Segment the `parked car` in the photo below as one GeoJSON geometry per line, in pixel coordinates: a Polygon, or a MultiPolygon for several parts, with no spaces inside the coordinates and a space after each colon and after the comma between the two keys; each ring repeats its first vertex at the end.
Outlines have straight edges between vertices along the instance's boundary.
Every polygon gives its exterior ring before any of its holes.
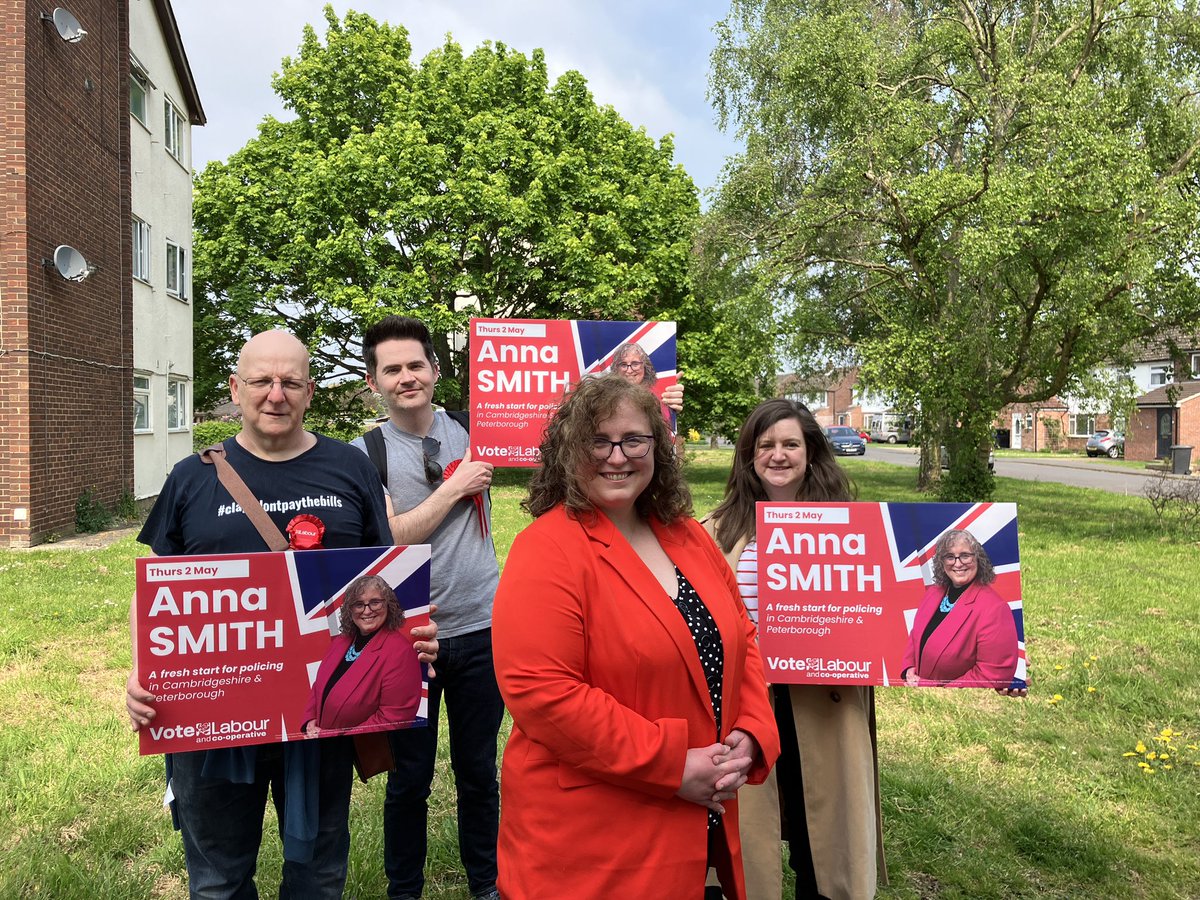
{"type": "Polygon", "coordinates": [[[1088,438],[1085,449],[1088,456],[1093,457],[1106,454],[1109,458],[1115,459],[1124,455],[1124,447],[1125,439],[1123,433],[1110,430],[1098,430],[1088,438]]]}
{"type": "MultiPolygon", "coordinates": [[[[948,470],[950,466],[950,462],[948,450],[944,445],[939,445],[939,456],[941,469],[948,470]]],[[[988,459],[987,463],[989,472],[995,473],[995,454],[994,449],[989,449],[988,459]]]]}
{"type": "Polygon", "coordinates": [[[911,428],[903,424],[897,424],[873,429],[869,436],[872,441],[893,444],[900,442],[907,443],[911,442],[911,428]]]}
{"type": "Polygon", "coordinates": [[[823,429],[824,433],[829,441],[835,454],[848,455],[865,455],[867,442],[860,436],[856,430],[848,426],[830,426],[823,429]]]}

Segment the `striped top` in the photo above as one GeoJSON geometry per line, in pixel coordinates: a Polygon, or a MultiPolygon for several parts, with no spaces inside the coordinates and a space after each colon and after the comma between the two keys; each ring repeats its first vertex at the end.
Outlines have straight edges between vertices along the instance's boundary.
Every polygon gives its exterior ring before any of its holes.
{"type": "Polygon", "coordinates": [[[759,610],[757,577],[758,573],[757,564],[757,548],[756,541],[751,541],[744,549],[739,557],[735,573],[740,594],[750,619],[757,627],[759,610]]]}

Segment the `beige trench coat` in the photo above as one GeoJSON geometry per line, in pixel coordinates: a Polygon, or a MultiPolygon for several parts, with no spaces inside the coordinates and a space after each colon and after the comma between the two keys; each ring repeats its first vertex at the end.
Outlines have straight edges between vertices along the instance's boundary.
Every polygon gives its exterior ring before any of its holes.
{"type": "MultiPolygon", "coordinates": [[[[820,893],[832,900],[868,900],[876,895],[877,877],[888,883],[883,851],[873,688],[860,686],[792,685],[789,692],[796,729],[792,738],[798,743],[804,787],[804,801],[815,873],[820,893]]],[[[742,787],[738,796],[744,870],[748,900],[780,900],[782,892],[781,815],[775,771],[763,785],[742,787]]],[[[733,571],[748,541],[742,539],[724,556],[733,571]]],[[[702,524],[715,538],[715,520],[709,519],[702,524]]]]}

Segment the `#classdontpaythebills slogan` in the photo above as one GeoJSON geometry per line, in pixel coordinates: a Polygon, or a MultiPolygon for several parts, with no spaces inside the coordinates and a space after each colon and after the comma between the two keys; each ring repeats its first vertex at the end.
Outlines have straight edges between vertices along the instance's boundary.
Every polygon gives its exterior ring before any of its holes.
{"type": "MultiPolygon", "coordinates": [[[[757,503],[757,551],[760,648],[768,683],[900,685],[907,649],[929,643],[926,634],[912,635],[923,599],[936,595],[934,549],[940,536],[952,529],[968,530],[983,548],[996,576],[988,587],[1008,608],[1013,620],[1006,633],[1014,633],[1012,677],[963,686],[1024,687],[1028,681],[1015,503],[780,503],[757,503]]],[[[932,623],[964,637],[973,625],[962,608],[958,617],[932,623]]]]}
{"type": "MultiPolygon", "coordinates": [[[[346,588],[364,575],[379,575],[393,588],[406,617],[401,632],[429,623],[430,546],[428,545],[141,558],[136,561],[135,609],[138,681],[155,697],[156,718],[138,733],[142,755],[305,739],[302,720],[320,666],[337,631],[346,588]]],[[[408,686],[420,695],[413,718],[388,724],[389,729],[426,724],[427,669],[421,666],[419,683],[408,686]]],[[[330,730],[323,734],[386,730],[376,726],[330,730]]]]}

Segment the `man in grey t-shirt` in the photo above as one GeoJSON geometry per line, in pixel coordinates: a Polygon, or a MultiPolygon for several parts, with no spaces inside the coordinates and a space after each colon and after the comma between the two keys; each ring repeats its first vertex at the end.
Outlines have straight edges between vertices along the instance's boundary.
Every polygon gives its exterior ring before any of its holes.
{"type": "MultiPolygon", "coordinates": [[[[445,697],[452,767],[456,783],[460,854],[473,898],[496,898],[496,846],[499,812],[499,795],[496,771],[496,746],[504,705],[495,681],[491,650],[491,610],[499,575],[491,533],[489,488],[494,466],[470,460],[467,430],[431,403],[439,371],[428,329],[419,320],[391,315],[367,330],[363,342],[368,384],[384,398],[390,419],[380,426],[386,452],[386,484],[390,495],[389,524],[396,544],[428,543],[432,546],[431,601],[437,605],[439,656],[429,693],[429,727],[391,733],[397,769],[389,774],[384,817],[384,855],[390,898],[419,898],[423,889],[427,838],[427,803],[434,775],[440,703],[445,697]]],[[[352,442],[366,453],[363,437],[352,442]]]]}

